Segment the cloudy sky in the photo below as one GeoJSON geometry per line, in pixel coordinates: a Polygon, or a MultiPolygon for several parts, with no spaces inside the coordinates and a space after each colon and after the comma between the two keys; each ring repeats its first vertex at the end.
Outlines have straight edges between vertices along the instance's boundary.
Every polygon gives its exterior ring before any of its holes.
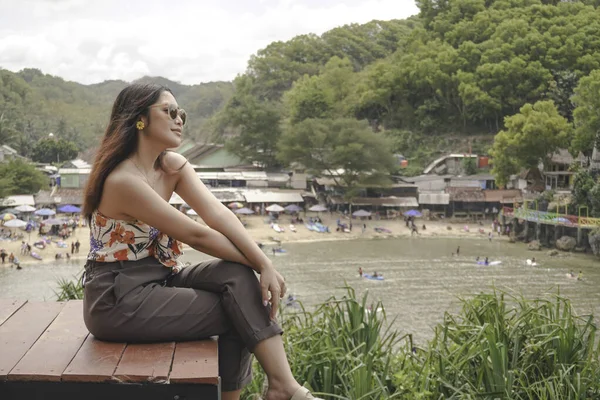
{"type": "Polygon", "coordinates": [[[162,76],[187,84],[219,80],[231,80],[239,73],[243,73],[250,55],[276,40],[286,41],[299,34],[312,33],[320,34],[334,27],[350,23],[364,23],[374,19],[384,20],[405,18],[419,12],[413,0],[184,0],[170,1],[138,0],[0,0],[0,68],[16,71],[28,67],[38,68],[44,72],[82,83],[94,83],[109,79],[121,79],[130,81],[145,75],[162,76]]]}

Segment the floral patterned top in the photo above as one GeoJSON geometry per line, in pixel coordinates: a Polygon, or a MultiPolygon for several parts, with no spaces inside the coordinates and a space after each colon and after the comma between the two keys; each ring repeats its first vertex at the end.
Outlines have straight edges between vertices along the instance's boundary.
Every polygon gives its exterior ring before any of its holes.
{"type": "Polygon", "coordinates": [[[181,268],[180,262],[176,260],[182,253],[182,246],[180,242],[166,235],[155,228],[141,221],[128,221],[113,219],[105,216],[97,209],[92,215],[90,226],[90,251],[86,259],[99,262],[108,262],[134,260],[139,260],[150,256],[154,257],[166,267],[173,268],[174,272],[178,272],[181,268]]]}

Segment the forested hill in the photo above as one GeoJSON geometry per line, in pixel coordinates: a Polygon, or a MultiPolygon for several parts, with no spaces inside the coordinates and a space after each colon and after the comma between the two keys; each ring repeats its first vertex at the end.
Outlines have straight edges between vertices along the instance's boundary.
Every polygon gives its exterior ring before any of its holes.
{"type": "MultiPolygon", "coordinates": [[[[103,133],[108,119],[112,104],[119,91],[128,84],[123,81],[107,81],[97,84],[87,85],[66,81],[61,78],[45,74],[36,69],[26,69],[16,73],[0,69],[0,144],[10,144],[23,155],[28,156],[37,141],[52,132],[59,138],[74,142],[81,151],[95,146],[103,133]]],[[[195,85],[184,85],[159,77],[144,77],[138,81],[149,81],[167,85],[175,94],[179,102],[189,115],[189,123],[186,132],[189,136],[201,138],[204,131],[203,126],[207,119],[222,107],[232,95],[233,87],[231,82],[214,82],[195,85]]]]}
{"type": "Polygon", "coordinates": [[[309,35],[299,36],[285,43],[279,42],[270,45],[249,60],[246,73],[236,79],[234,96],[219,116],[220,127],[235,126],[241,134],[230,142],[230,146],[248,157],[275,164],[282,154],[281,137],[293,135],[294,127],[308,119],[331,120],[343,118],[366,119],[375,130],[391,138],[395,144],[393,150],[408,156],[415,162],[428,162],[439,152],[451,150],[452,139],[460,139],[465,152],[469,138],[474,151],[486,151],[494,136],[503,126],[505,117],[518,113],[523,104],[552,99],[562,115],[572,122],[574,105],[571,98],[579,80],[600,67],[600,22],[599,1],[513,0],[416,0],[421,12],[418,18],[401,21],[374,22],[335,29],[321,36],[309,35]]]}

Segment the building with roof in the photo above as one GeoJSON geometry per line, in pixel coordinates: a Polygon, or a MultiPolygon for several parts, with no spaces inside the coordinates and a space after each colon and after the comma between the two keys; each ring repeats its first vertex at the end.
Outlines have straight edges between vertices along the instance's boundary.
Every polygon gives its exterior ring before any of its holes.
{"type": "Polygon", "coordinates": [[[59,168],[58,173],[60,180],[57,181],[59,187],[67,189],[83,189],[85,186],[89,178],[91,172],[91,168],[59,168]]]}
{"type": "Polygon", "coordinates": [[[8,207],[12,208],[23,205],[35,206],[35,202],[34,195],[11,195],[13,196],[8,196],[0,200],[0,207],[8,207]]]}
{"type": "Polygon", "coordinates": [[[0,162],[7,162],[11,160],[18,159],[27,159],[19,154],[16,150],[11,147],[7,145],[1,145],[0,148],[0,162]]]}
{"type": "Polygon", "coordinates": [[[225,168],[239,167],[254,168],[254,166],[227,150],[224,144],[190,142],[185,142],[175,151],[187,158],[197,171],[204,170],[222,170],[225,168]]]}
{"type": "Polygon", "coordinates": [[[573,179],[575,172],[570,170],[571,165],[584,165],[586,161],[585,156],[580,152],[577,157],[573,157],[567,149],[559,149],[549,157],[545,164],[541,163],[541,168],[544,176],[544,180],[546,189],[559,189],[570,190],[573,186],[573,179]]]}
{"type": "Polygon", "coordinates": [[[432,173],[440,175],[448,174],[453,175],[464,173],[463,160],[467,158],[472,158],[477,162],[480,156],[473,154],[449,154],[438,158],[432,162],[424,169],[423,173],[428,174],[432,173]]]}

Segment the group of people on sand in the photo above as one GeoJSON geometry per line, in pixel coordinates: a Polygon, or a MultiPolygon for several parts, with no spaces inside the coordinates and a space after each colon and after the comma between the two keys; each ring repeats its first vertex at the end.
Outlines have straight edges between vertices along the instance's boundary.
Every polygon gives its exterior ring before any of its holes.
{"type": "Polygon", "coordinates": [[[8,254],[5,249],[0,249],[0,259],[2,264],[5,264],[6,258],[8,258],[8,262],[13,265],[14,265],[18,268],[16,269],[21,269],[20,262],[18,258],[12,252],[8,254]]]}

